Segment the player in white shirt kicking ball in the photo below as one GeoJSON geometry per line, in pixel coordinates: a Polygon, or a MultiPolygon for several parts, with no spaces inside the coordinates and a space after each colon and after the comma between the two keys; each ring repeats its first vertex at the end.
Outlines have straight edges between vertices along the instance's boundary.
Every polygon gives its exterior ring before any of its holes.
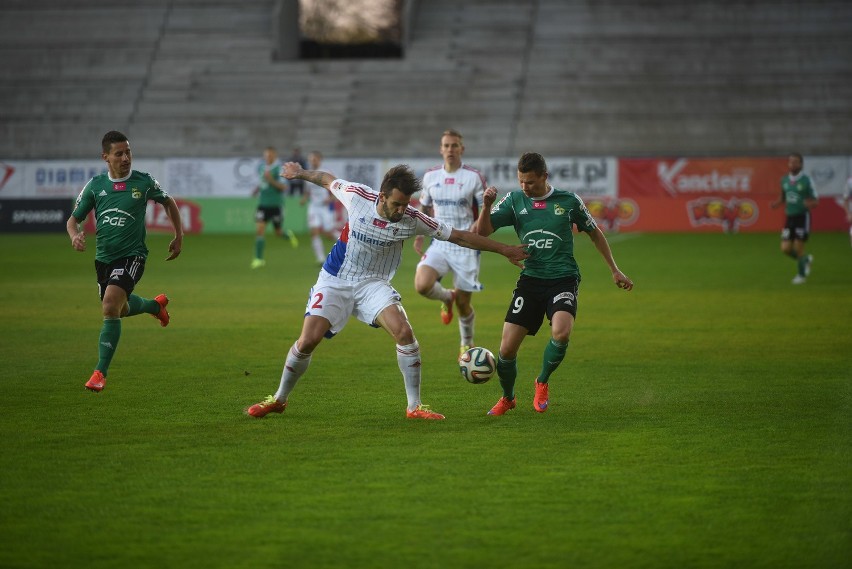
{"type": "MultiPolygon", "coordinates": [[[[460,354],[474,345],[474,328],[475,312],[471,303],[472,293],[483,289],[479,280],[480,252],[462,247],[446,241],[434,240],[423,253],[423,236],[416,236],[413,248],[423,257],[416,268],[415,287],[418,293],[427,298],[441,302],[441,320],[447,326],[453,319],[453,304],[458,308],[458,321],[460,337],[460,354]],[[449,272],[453,272],[453,288],[445,288],[441,281],[449,272]]],[[[442,133],[440,150],[444,163],[427,171],[423,178],[423,190],[420,197],[421,211],[457,229],[471,230],[482,205],[486,179],[478,170],[463,164],[462,157],[464,153],[463,136],[456,130],[447,130],[442,133]]]]}
{"type": "Polygon", "coordinates": [[[327,188],[347,209],[349,220],[328,256],[310,293],[300,336],[289,350],[277,392],[245,410],[251,417],[262,418],[271,412],[284,413],[290,393],[309,366],[312,354],[324,337],[332,337],[341,331],[351,315],[371,326],[384,328],[395,340],[397,363],[403,377],[407,399],[406,417],[414,419],[445,419],[422,403],[420,394],[421,374],[420,348],[401,302],[401,298],[390,282],[401,261],[404,240],[417,235],[426,235],[469,248],[500,253],[520,267],[527,256],[524,245],[507,245],[465,230],[454,229],[446,223],[430,218],[409,205],[412,194],[421,189],[421,183],[407,165],[398,165],[387,171],[378,192],[367,186],[339,179],[325,172],[305,170],[297,163],[290,162],[284,166],[284,178],[301,179],[327,188]]]}

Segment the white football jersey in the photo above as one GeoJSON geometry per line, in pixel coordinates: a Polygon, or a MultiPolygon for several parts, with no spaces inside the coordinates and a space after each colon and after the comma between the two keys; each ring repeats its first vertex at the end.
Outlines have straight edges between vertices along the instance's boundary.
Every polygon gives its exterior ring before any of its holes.
{"type": "Polygon", "coordinates": [[[347,210],[349,220],[323,265],[325,271],[343,280],[358,281],[369,279],[391,280],[401,261],[404,241],[415,235],[428,235],[442,242],[449,239],[452,229],[449,224],[436,220],[409,206],[399,222],[393,222],[381,216],[377,210],[379,193],[368,186],[338,179],[331,184],[331,191],[347,210]]]}
{"type": "MultiPolygon", "coordinates": [[[[419,199],[423,206],[432,206],[434,218],[447,224],[456,229],[469,230],[482,206],[483,202],[483,195],[486,184],[484,176],[477,170],[463,164],[459,169],[449,174],[442,166],[437,166],[427,171],[423,177],[423,190],[419,199]]],[[[437,244],[452,249],[460,248],[448,243],[437,244]]]]}

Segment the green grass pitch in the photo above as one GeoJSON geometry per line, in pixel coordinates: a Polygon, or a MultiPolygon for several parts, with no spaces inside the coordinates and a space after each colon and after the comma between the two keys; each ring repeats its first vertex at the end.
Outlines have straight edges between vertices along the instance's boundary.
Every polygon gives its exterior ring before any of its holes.
{"type": "MultiPolygon", "coordinates": [[[[457,372],[458,326],[441,326],[438,305],[419,297],[412,288],[416,255],[409,245],[395,281],[423,351],[423,401],[448,417],[443,423],[405,420],[405,394],[390,336],[352,320],[339,336],[320,345],[283,414],[256,421],[242,410],[276,389],[286,351],[299,334],[306,297],[318,270],[305,237],[298,249],[270,236],[265,269],[250,271],[253,236],[187,236],[181,258],[166,264],[167,236],[150,235],[151,257],[137,292],[149,298],[163,291],[171,296],[172,323],[164,330],[148,315],[127,319],[104,393],[94,394],[82,389],[94,365],[101,318],[92,265],[94,240],[85,254],[72,251],[66,235],[0,235],[0,361],[3,369],[0,407],[0,567],[115,568],[203,567],[383,568],[848,567],[852,564],[852,356],[852,254],[846,234],[815,234],[807,247],[816,257],[808,284],[793,287],[794,263],[780,254],[777,234],[610,235],[616,260],[637,285],[629,294],[614,287],[605,265],[585,236],[578,236],[577,255],[583,271],[578,318],[565,362],[551,379],[551,407],[545,415],[532,411],[532,387],[549,329],[526,341],[519,356],[518,408],[503,417],[485,416],[500,394],[498,381],[470,386],[457,372]]],[[[518,269],[488,252],[482,256],[485,290],[474,297],[478,343],[495,351],[518,269]]]]}

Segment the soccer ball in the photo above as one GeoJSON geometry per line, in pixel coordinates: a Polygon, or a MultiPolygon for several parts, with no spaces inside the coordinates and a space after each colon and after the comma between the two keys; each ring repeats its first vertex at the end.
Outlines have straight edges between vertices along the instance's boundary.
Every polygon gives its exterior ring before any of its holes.
{"type": "Polygon", "coordinates": [[[475,384],[481,384],[487,382],[494,374],[496,370],[496,361],[492,352],[485,348],[481,347],[474,347],[463,352],[459,358],[459,367],[461,375],[469,382],[475,384]]]}

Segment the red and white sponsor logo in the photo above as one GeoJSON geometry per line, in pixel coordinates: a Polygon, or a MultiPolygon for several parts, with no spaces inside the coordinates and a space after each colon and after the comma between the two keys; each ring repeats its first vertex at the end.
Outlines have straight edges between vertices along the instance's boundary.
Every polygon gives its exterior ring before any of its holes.
{"type": "Polygon", "coordinates": [[[113,190],[116,191],[125,191],[126,189],[126,183],[122,182],[120,183],[114,183],[113,186],[113,190]]]}
{"type": "Polygon", "coordinates": [[[739,192],[746,193],[750,192],[752,186],[751,181],[754,174],[754,169],[746,166],[720,164],[702,168],[690,168],[689,159],[678,159],[673,163],[659,162],[658,167],[658,177],[664,188],[673,196],[679,193],[704,192],[739,192]]]}
{"type": "Polygon", "coordinates": [[[373,225],[379,228],[383,229],[387,227],[388,223],[387,221],[380,220],[374,218],[373,221],[373,225]]]}
{"type": "Polygon", "coordinates": [[[448,178],[445,178],[444,180],[444,184],[448,185],[452,185],[455,184],[455,179],[452,177],[448,178]]]}
{"type": "Polygon", "coordinates": [[[0,189],[1,191],[7,182],[15,172],[15,168],[9,164],[0,163],[0,189]]]}
{"type": "Polygon", "coordinates": [[[540,200],[538,201],[533,201],[533,208],[536,209],[546,209],[547,205],[546,201],[540,200]]]}
{"type": "Polygon", "coordinates": [[[708,195],[750,196],[761,195],[774,197],[779,190],[779,182],[786,170],[786,161],[782,158],[681,158],[665,160],[647,159],[623,159],[619,161],[619,195],[631,197],[641,196],[650,197],[689,197],[703,194],[708,195]]]}

